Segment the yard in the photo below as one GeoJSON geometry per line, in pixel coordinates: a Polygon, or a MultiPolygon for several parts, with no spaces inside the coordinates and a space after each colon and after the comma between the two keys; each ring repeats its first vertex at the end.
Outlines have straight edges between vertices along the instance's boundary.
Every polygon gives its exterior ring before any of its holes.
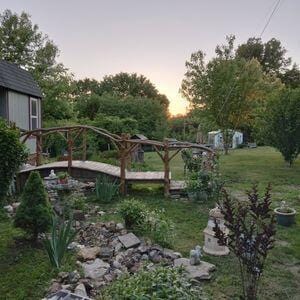
{"type": "MultiPolygon", "coordinates": [[[[254,182],[258,182],[261,192],[270,181],[273,186],[272,190],[274,207],[283,199],[300,211],[300,159],[296,161],[293,168],[286,167],[279,153],[267,146],[255,149],[245,149],[235,150],[227,156],[220,155],[220,171],[226,182],[226,187],[237,197],[244,197],[244,192],[254,182]]],[[[45,252],[40,248],[34,248],[21,242],[22,232],[13,228],[8,221],[1,221],[0,226],[0,299],[40,299],[54,274],[51,270],[45,252]]],[[[260,299],[299,299],[300,289],[300,237],[299,232],[300,218],[298,213],[297,224],[290,228],[278,227],[276,246],[271,252],[266,264],[266,268],[260,288],[260,299]]],[[[167,214],[176,224],[176,235],[173,248],[187,256],[191,248],[198,244],[203,245],[203,236],[202,232],[207,223],[209,209],[213,207],[215,203],[198,204],[180,200],[167,200],[162,197],[162,189],[148,186],[134,190],[134,197],[141,200],[151,207],[165,208],[167,214]]],[[[214,263],[217,268],[211,281],[204,284],[204,288],[210,299],[238,299],[239,291],[239,272],[234,256],[230,256],[218,258],[209,256],[204,256],[203,260],[214,263]]],[[[172,179],[183,179],[183,164],[179,154],[171,163],[172,179]]],[[[146,164],[156,170],[162,169],[162,163],[156,153],[146,153],[146,164]]],[[[121,219],[114,213],[115,203],[101,207],[108,213],[100,218],[104,220],[121,219]]],[[[74,262],[70,256],[65,268],[71,270],[74,266],[74,262]]]]}

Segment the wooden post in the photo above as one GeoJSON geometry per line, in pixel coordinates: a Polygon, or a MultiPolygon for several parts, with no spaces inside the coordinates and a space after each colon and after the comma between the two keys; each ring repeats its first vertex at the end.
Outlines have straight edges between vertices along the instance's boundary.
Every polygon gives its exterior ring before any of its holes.
{"type": "Polygon", "coordinates": [[[70,129],[68,132],[67,130],[67,138],[68,154],[68,172],[71,176],[72,161],[72,157],[73,143],[71,132],[70,129]]]}
{"type": "Polygon", "coordinates": [[[125,141],[130,137],[126,134],[122,134],[121,137],[122,139],[119,152],[120,160],[120,191],[121,195],[125,196],[127,192],[126,179],[126,172],[128,152],[127,146],[128,148],[128,143],[125,141]]]}
{"type": "Polygon", "coordinates": [[[36,166],[40,166],[41,165],[42,151],[42,135],[39,133],[40,134],[36,135],[36,166]]]}
{"type": "Polygon", "coordinates": [[[86,161],[87,153],[87,131],[86,127],[83,131],[83,149],[82,160],[85,161],[86,161]]]}
{"type": "Polygon", "coordinates": [[[163,158],[164,166],[164,193],[165,197],[169,197],[170,193],[170,170],[169,161],[170,163],[169,156],[169,147],[168,142],[165,138],[164,143],[164,160],[163,158]]]}

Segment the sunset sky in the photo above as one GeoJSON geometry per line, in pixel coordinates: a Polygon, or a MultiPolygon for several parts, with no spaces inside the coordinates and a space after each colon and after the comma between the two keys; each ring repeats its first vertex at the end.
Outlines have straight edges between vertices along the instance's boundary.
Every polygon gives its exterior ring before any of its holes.
{"type": "MultiPolygon", "coordinates": [[[[49,1],[33,0],[1,0],[0,5],[1,12],[7,8],[19,13],[23,11],[28,12],[32,17],[32,21],[39,25],[41,31],[47,34],[57,45],[61,52],[59,59],[78,78],[90,77],[99,80],[105,75],[117,73],[123,71],[144,74],[154,83],[161,93],[166,94],[171,101],[170,110],[172,114],[185,113],[187,104],[180,96],[178,91],[185,71],[185,62],[189,57],[191,53],[200,49],[206,52],[209,59],[213,54],[216,44],[224,42],[227,34],[235,34],[237,38],[237,44],[246,41],[249,37],[259,35],[275,3],[275,0],[208,0],[187,0],[183,1],[171,0],[114,0],[110,1],[90,0],[81,1],[53,0],[49,1]]],[[[300,23],[299,19],[300,5],[300,0],[282,0],[277,11],[263,36],[263,40],[267,40],[273,37],[278,38],[288,50],[288,55],[292,57],[295,62],[300,63],[300,23]]]]}

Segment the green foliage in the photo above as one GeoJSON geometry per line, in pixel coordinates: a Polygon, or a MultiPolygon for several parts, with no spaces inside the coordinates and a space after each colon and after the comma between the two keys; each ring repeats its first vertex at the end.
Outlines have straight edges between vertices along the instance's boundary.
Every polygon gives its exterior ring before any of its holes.
{"type": "Polygon", "coordinates": [[[110,286],[104,290],[101,300],[102,299],[108,300],[113,299],[122,299],[126,300],[151,299],[185,299],[190,300],[195,299],[204,299],[202,291],[199,287],[193,287],[186,277],[181,268],[159,267],[151,271],[143,270],[131,276],[125,276],[115,282],[110,286]]]}
{"type": "Polygon", "coordinates": [[[127,228],[132,229],[139,233],[144,235],[150,238],[150,239],[164,247],[171,246],[173,241],[174,235],[174,225],[172,221],[167,217],[163,209],[154,209],[152,210],[140,201],[133,199],[127,199],[118,204],[118,212],[124,220],[127,228]]]}
{"type": "Polygon", "coordinates": [[[263,137],[267,143],[280,151],[283,156],[285,161],[291,166],[300,152],[300,88],[298,89],[288,89],[283,91],[272,99],[261,113],[260,115],[260,119],[257,124],[257,132],[263,137]]]}
{"type": "Polygon", "coordinates": [[[118,213],[121,215],[125,222],[125,226],[130,229],[136,227],[140,224],[145,220],[145,216],[147,212],[147,207],[141,202],[132,198],[133,199],[126,199],[121,202],[118,206],[118,213]]]}
{"type": "Polygon", "coordinates": [[[287,51],[282,45],[280,41],[274,38],[273,38],[263,44],[262,39],[253,37],[248,39],[246,43],[239,45],[236,51],[236,57],[245,59],[250,60],[254,58],[258,60],[262,67],[265,72],[277,74],[282,73],[285,69],[291,62],[291,58],[285,58],[287,51]]]}
{"type": "Polygon", "coordinates": [[[21,143],[19,139],[19,131],[15,128],[8,126],[0,117],[0,206],[8,191],[9,187],[14,175],[18,170],[21,164],[26,161],[27,155],[25,148],[21,143]]]}
{"type": "Polygon", "coordinates": [[[147,210],[143,222],[140,222],[138,226],[138,230],[145,234],[153,241],[163,247],[169,247],[173,246],[174,239],[175,235],[174,230],[175,227],[173,222],[166,216],[164,209],[157,209],[153,210],[147,210]]]}
{"type": "Polygon", "coordinates": [[[104,175],[99,175],[96,180],[96,187],[95,185],[96,192],[96,196],[99,201],[106,203],[112,201],[114,197],[118,194],[119,186],[116,181],[111,181],[108,176],[104,175]]]}
{"type": "Polygon", "coordinates": [[[24,188],[21,198],[21,203],[17,210],[14,222],[16,227],[20,227],[30,234],[36,240],[39,233],[42,233],[47,231],[51,223],[51,207],[48,201],[46,192],[41,178],[39,172],[31,172],[29,177],[24,188]]]}
{"type": "Polygon", "coordinates": [[[67,172],[59,172],[58,171],[57,176],[59,179],[65,179],[69,177],[67,176],[69,176],[67,172]]]}
{"type": "Polygon", "coordinates": [[[197,172],[193,172],[188,175],[187,184],[187,190],[189,195],[193,200],[198,201],[204,202],[206,201],[213,200],[217,201],[219,199],[220,193],[224,183],[217,171],[201,170],[197,172]]]}
{"type": "Polygon", "coordinates": [[[181,85],[181,92],[194,107],[210,115],[216,126],[223,131],[225,152],[227,153],[230,136],[225,133],[232,129],[237,129],[247,124],[252,124],[257,107],[266,101],[272,93],[281,88],[282,86],[279,80],[272,76],[264,73],[258,61],[254,59],[248,60],[235,56],[234,47],[233,48],[234,37],[227,37],[228,45],[216,46],[216,56],[206,64],[204,58],[205,56],[202,50],[192,54],[190,61],[186,62],[187,71],[181,85]]]}
{"type": "Polygon", "coordinates": [[[149,138],[163,138],[167,128],[167,114],[164,110],[159,102],[155,100],[146,98],[137,98],[130,96],[124,99],[117,96],[105,94],[101,96],[93,94],[91,95],[87,95],[77,98],[75,106],[75,110],[79,118],[87,118],[94,121],[90,123],[95,126],[103,127],[106,129],[116,133],[124,132],[133,133],[139,132],[144,134],[149,138]]]}
{"type": "Polygon", "coordinates": [[[58,218],[53,216],[52,221],[51,233],[50,237],[44,240],[44,245],[50,260],[52,267],[59,269],[62,265],[63,260],[68,246],[73,240],[76,234],[77,233],[71,229],[72,220],[68,220],[67,223],[63,222],[59,224],[58,218]]]}

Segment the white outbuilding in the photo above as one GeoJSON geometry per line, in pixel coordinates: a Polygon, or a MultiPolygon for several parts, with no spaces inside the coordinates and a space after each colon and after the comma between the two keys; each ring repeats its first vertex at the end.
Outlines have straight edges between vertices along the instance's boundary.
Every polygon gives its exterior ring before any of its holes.
{"type": "MultiPolygon", "coordinates": [[[[208,144],[213,145],[211,146],[215,149],[222,149],[224,148],[223,139],[223,134],[221,130],[216,130],[218,131],[212,131],[208,133],[208,144]]],[[[230,148],[237,148],[238,146],[239,145],[243,143],[243,133],[236,131],[231,130],[232,138],[230,145],[229,144],[230,148]]]]}

